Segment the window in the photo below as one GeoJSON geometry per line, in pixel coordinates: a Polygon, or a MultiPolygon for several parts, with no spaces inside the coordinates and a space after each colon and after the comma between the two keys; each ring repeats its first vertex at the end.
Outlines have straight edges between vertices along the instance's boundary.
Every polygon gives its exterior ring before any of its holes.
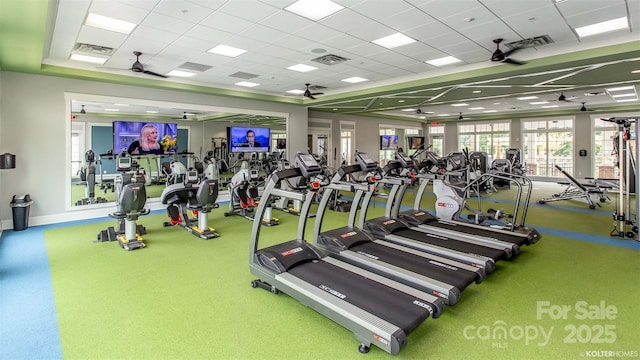
{"type": "Polygon", "coordinates": [[[560,119],[556,120],[545,120],[523,121],[523,131],[524,157],[527,164],[527,174],[532,175],[555,177],[560,177],[563,175],[555,169],[554,165],[558,165],[564,170],[571,174],[573,173],[573,119],[560,119]]]}
{"type": "Polygon", "coordinates": [[[445,125],[430,125],[428,131],[429,129],[429,135],[428,142],[431,146],[431,150],[439,156],[443,156],[444,146],[444,135],[445,125]]]}
{"type": "Polygon", "coordinates": [[[340,122],[340,135],[341,157],[341,165],[350,165],[354,155],[353,150],[355,142],[355,123],[351,122],[340,122]]]}
{"type": "Polygon", "coordinates": [[[271,135],[271,147],[270,145],[271,152],[281,151],[285,150],[278,146],[280,144],[285,144],[286,146],[286,133],[276,133],[272,132],[271,135]],[[279,139],[285,139],[284,142],[279,141],[279,139]]]}
{"type": "Polygon", "coordinates": [[[509,147],[509,142],[510,122],[502,122],[500,123],[490,123],[458,124],[458,135],[459,149],[463,149],[467,148],[471,151],[479,151],[486,152],[491,159],[505,158],[506,151],[509,147]]]}

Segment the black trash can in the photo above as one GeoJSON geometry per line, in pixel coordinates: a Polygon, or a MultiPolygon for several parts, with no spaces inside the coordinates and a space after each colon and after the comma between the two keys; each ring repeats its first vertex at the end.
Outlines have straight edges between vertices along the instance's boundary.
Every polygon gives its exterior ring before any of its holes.
{"type": "Polygon", "coordinates": [[[14,195],[12,200],[10,204],[12,209],[13,219],[13,231],[19,231],[24,230],[28,228],[28,223],[29,217],[30,207],[33,201],[28,193],[24,195],[14,195]]]}

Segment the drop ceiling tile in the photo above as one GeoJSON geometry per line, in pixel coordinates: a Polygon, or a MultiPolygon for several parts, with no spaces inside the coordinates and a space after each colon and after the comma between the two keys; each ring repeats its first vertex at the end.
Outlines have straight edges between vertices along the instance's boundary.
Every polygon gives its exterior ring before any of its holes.
{"type": "Polygon", "coordinates": [[[179,34],[184,34],[190,30],[194,25],[193,23],[184,20],[173,18],[169,16],[153,12],[148,14],[148,15],[141,24],[147,26],[154,28],[172,32],[179,34]]]}
{"type": "Polygon", "coordinates": [[[326,18],[320,20],[319,23],[323,25],[328,26],[338,31],[345,33],[349,32],[351,30],[363,27],[373,22],[370,18],[368,18],[349,9],[344,9],[326,18]]]}
{"type": "Polygon", "coordinates": [[[116,3],[104,1],[93,1],[89,9],[89,12],[104,16],[137,24],[141,23],[149,11],[122,3],[116,3]]]}
{"type": "Polygon", "coordinates": [[[238,18],[257,23],[270,16],[282,10],[264,3],[253,1],[249,2],[245,1],[229,1],[217,10],[238,18]]]}
{"type": "Polygon", "coordinates": [[[525,5],[522,1],[502,0],[482,0],[483,5],[487,7],[493,13],[500,17],[507,17],[512,16],[526,12],[535,11],[538,9],[551,9],[552,11],[557,13],[552,1],[546,0],[527,0],[525,5]]]}
{"type": "Polygon", "coordinates": [[[115,32],[87,26],[82,26],[77,38],[77,42],[96,45],[109,47],[113,48],[117,48],[127,39],[127,35],[115,32]]]}
{"type": "Polygon", "coordinates": [[[322,43],[334,48],[341,49],[345,49],[353,47],[362,44],[363,40],[357,38],[351,35],[347,34],[341,34],[333,38],[323,39],[322,43]]]}
{"type": "Polygon", "coordinates": [[[357,55],[361,57],[367,57],[384,52],[389,50],[382,47],[368,42],[361,43],[363,44],[352,47],[345,49],[348,51],[357,55]]]}
{"type": "Polygon", "coordinates": [[[364,16],[377,21],[386,22],[386,18],[413,8],[410,5],[403,2],[393,1],[363,1],[351,7],[352,10],[364,16]]]}
{"type": "Polygon", "coordinates": [[[186,36],[181,36],[173,42],[172,45],[177,47],[198,50],[202,52],[206,52],[213,47],[211,42],[186,36]]]}
{"type": "Polygon", "coordinates": [[[501,21],[497,20],[482,24],[483,25],[474,26],[459,30],[462,35],[473,41],[475,41],[486,47],[492,47],[495,45],[491,42],[485,43],[481,41],[486,38],[496,39],[497,38],[503,38],[506,42],[521,40],[520,35],[516,33],[501,21]]]}
{"type": "Polygon", "coordinates": [[[314,23],[296,32],[297,36],[316,42],[320,42],[326,39],[334,38],[340,36],[342,33],[331,28],[318,23],[314,23]]]}
{"type": "Polygon", "coordinates": [[[270,16],[263,19],[259,22],[262,25],[269,27],[288,33],[292,33],[296,34],[301,31],[308,26],[315,24],[315,22],[298,15],[292,13],[287,11],[278,11],[270,16]]]}
{"type": "Polygon", "coordinates": [[[287,36],[288,34],[284,32],[271,28],[259,24],[255,24],[255,25],[239,34],[241,35],[255,40],[262,41],[266,43],[277,43],[281,39],[287,36]]]}
{"type": "MultiPolygon", "coordinates": [[[[201,6],[207,8],[214,10],[220,8],[223,4],[227,2],[227,0],[189,0],[189,2],[191,2],[201,6]]],[[[138,0],[129,0],[132,1],[140,1],[138,0]]]]}
{"type": "Polygon", "coordinates": [[[208,16],[213,11],[209,8],[201,6],[191,2],[183,0],[161,0],[159,4],[154,8],[153,12],[154,12],[169,16],[177,19],[194,23],[198,23],[208,16]]]}
{"type": "Polygon", "coordinates": [[[417,40],[425,42],[431,46],[435,46],[425,40],[432,38],[442,37],[442,36],[451,34],[461,36],[457,32],[446,25],[437,21],[432,21],[434,22],[429,22],[417,27],[407,30],[405,34],[417,40]]]}
{"type": "Polygon", "coordinates": [[[370,23],[364,26],[349,30],[347,33],[356,37],[364,40],[369,42],[380,38],[394,34],[396,31],[382,24],[378,23],[370,23]]]}
{"type": "Polygon", "coordinates": [[[234,35],[224,31],[211,28],[204,26],[196,25],[184,34],[184,35],[197,39],[210,41],[212,47],[218,44],[223,43],[234,35]]]}
{"type": "Polygon", "coordinates": [[[599,8],[588,11],[585,11],[575,15],[565,16],[567,23],[574,28],[593,24],[627,16],[626,4],[622,3],[614,5],[599,8]]]}
{"type": "MultiPolygon", "coordinates": [[[[150,11],[158,4],[159,0],[101,0],[106,3],[112,2],[116,2],[140,8],[145,10],[150,11]]],[[[93,1],[96,2],[95,0],[93,1]]]]}
{"type": "Polygon", "coordinates": [[[217,11],[212,13],[200,22],[200,25],[202,25],[232,33],[238,33],[243,31],[253,26],[253,23],[246,20],[241,19],[222,12],[217,11]]]}
{"type": "Polygon", "coordinates": [[[436,19],[441,20],[454,14],[458,14],[462,8],[467,12],[473,9],[478,9],[478,11],[483,11],[479,2],[475,0],[458,0],[454,1],[448,0],[435,0],[416,6],[426,13],[436,19]]]}
{"type": "Polygon", "coordinates": [[[393,49],[394,52],[407,56],[415,58],[420,55],[424,53],[433,51],[433,47],[430,46],[422,42],[417,42],[403,46],[393,49]]]}
{"type": "Polygon", "coordinates": [[[415,8],[411,8],[404,11],[384,18],[383,20],[384,24],[400,32],[404,33],[409,30],[423,25],[426,23],[430,23],[434,21],[432,17],[415,8]]]}
{"type": "Polygon", "coordinates": [[[173,42],[180,38],[179,34],[169,32],[141,25],[136,28],[134,32],[130,36],[130,38],[135,39],[139,39],[143,40],[146,39],[168,44],[173,42]]]}

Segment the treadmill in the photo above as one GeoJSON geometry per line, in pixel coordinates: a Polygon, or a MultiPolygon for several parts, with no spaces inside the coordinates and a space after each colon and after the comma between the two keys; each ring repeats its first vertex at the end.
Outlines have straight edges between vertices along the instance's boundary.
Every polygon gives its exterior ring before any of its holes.
{"type": "Polygon", "coordinates": [[[321,168],[311,154],[296,154],[297,168],[285,169],[271,174],[264,188],[263,199],[257,207],[251,233],[249,267],[252,274],[258,277],[251,285],[269,290],[276,295],[282,291],[348,329],[354,333],[356,340],[360,342],[359,351],[363,353],[368,352],[372,344],[391,354],[397,354],[407,341],[407,335],[429,317],[439,317],[444,307],[442,300],[426,293],[332,258],[325,257],[313,246],[303,239],[306,221],[314,195],[322,184],[315,181],[308,181],[304,188],[278,189],[277,185],[282,180],[302,176],[310,178],[321,173],[321,168]],[[272,196],[284,196],[303,201],[298,227],[297,238],[274,245],[259,248],[259,235],[262,224],[261,219],[272,196]]]}
{"type": "MultiPolygon", "coordinates": [[[[439,219],[434,215],[425,210],[421,209],[420,205],[430,179],[435,180],[439,175],[421,172],[415,176],[419,179],[420,185],[417,191],[413,209],[404,211],[400,211],[399,206],[395,206],[392,211],[391,216],[398,218],[413,226],[418,226],[435,234],[446,236],[453,233],[457,237],[471,238],[476,240],[489,239],[500,242],[514,244],[512,251],[515,256],[521,247],[534,244],[541,238],[541,234],[533,228],[524,226],[524,222],[526,215],[526,209],[523,213],[520,226],[514,227],[513,231],[505,229],[453,220],[439,219]]],[[[417,166],[428,172],[438,164],[438,160],[433,153],[427,152],[427,158],[417,166]]],[[[399,190],[397,197],[402,200],[407,187],[403,186],[399,190]]],[[[529,193],[531,189],[530,180],[522,177],[524,181],[528,180],[529,186],[529,193]]],[[[530,198],[530,193],[526,196],[530,198]]],[[[528,202],[524,206],[528,206],[528,202]]]]}
{"type": "MultiPolygon", "coordinates": [[[[505,249],[495,249],[472,243],[463,242],[449,237],[438,235],[415,229],[401,220],[387,216],[367,220],[367,211],[373,195],[371,192],[367,192],[362,201],[362,209],[357,227],[365,230],[376,238],[407,247],[453,260],[473,267],[483,269],[487,274],[495,270],[495,262],[509,256],[505,249]]],[[[392,205],[398,202],[395,193],[401,184],[413,181],[412,177],[396,178],[389,176],[391,172],[403,169],[398,161],[392,161],[386,165],[384,171],[388,174],[380,182],[393,185],[388,198],[386,209],[387,214],[392,205]]],[[[364,158],[361,154],[356,154],[356,159],[360,162],[371,162],[368,157],[364,158]]],[[[361,197],[361,192],[355,195],[361,197]]]]}
{"type": "Polygon", "coordinates": [[[486,276],[484,269],[468,265],[446,258],[373,238],[361,229],[353,226],[361,196],[366,191],[373,191],[377,180],[375,176],[369,176],[364,182],[342,181],[348,175],[353,179],[353,174],[377,169],[377,163],[372,167],[361,162],[357,165],[342,166],[333,177],[330,184],[326,186],[319,204],[313,234],[313,244],[326,254],[427,292],[442,298],[447,305],[453,305],[459,300],[461,292],[473,282],[480,283],[486,276]],[[322,223],[327,206],[333,192],[348,191],[355,193],[347,227],[346,226],[322,232],[322,223]]]}

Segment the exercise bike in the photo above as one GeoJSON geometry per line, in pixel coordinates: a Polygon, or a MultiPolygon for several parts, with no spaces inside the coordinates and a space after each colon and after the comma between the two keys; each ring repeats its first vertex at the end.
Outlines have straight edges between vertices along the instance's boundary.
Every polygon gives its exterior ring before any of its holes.
{"type": "Polygon", "coordinates": [[[207,221],[208,213],[219,206],[216,202],[218,195],[218,185],[217,180],[211,179],[204,179],[198,184],[199,179],[197,170],[189,170],[183,184],[173,184],[164,189],[161,195],[161,203],[167,205],[167,213],[170,221],[165,222],[163,226],[170,226],[179,225],[196,236],[206,240],[219,237],[219,235],[214,228],[208,226],[207,221]],[[189,211],[196,215],[198,219],[189,219],[189,211]]]}
{"type": "Polygon", "coordinates": [[[145,184],[145,176],[138,171],[137,166],[130,156],[123,153],[117,159],[117,169],[120,173],[115,179],[115,183],[117,207],[117,211],[108,215],[117,220],[117,227],[109,227],[98,234],[96,242],[118,241],[121,247],[129,251],[146,247],[141,236],[146,233],[145,227],[135,222],[141,216],[149,214],[150,210],[144,208],[147,198],[145,184]]]}

